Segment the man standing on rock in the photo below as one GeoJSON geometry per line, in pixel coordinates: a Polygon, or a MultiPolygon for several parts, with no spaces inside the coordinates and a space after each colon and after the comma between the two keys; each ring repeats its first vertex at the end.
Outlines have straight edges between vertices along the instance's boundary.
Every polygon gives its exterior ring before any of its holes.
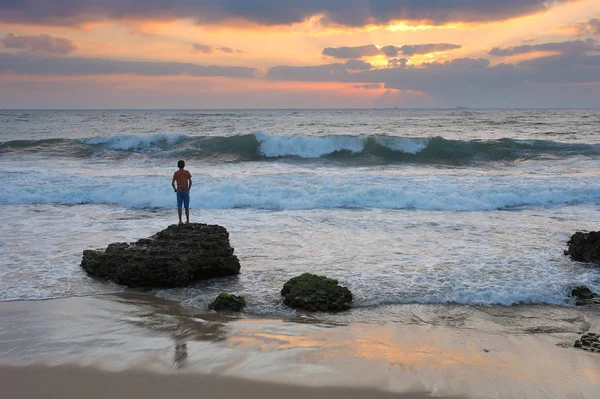
{"type": "Polygon", "coordinates": [[[182,218],[182,204],[185,208],[186,220],[185,224],[189,224],[189,205],[190,199],[189,192],[192,186],[192,177],[190,172],[184,169],[186,163],[182,160],[178,160],[178,166],[179,170],[174,173],[172,180],[172,186],[177,195],[177,204],[179,221],[179,225],[183,225],[182,218]]]}

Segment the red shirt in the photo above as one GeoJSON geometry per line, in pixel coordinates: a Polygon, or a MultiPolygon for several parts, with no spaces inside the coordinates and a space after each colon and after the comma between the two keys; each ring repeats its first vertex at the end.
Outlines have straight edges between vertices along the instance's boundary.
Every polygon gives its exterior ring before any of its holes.
{"type": "Polygon", "coordinates": [[[177,190],[188,191],[189,191],[189,181],[192,177],[190,172],[186,170],[182,169],[181,169],[177,171],[176,171],[173,176],[173,180],[177,182],[177,190]]]}

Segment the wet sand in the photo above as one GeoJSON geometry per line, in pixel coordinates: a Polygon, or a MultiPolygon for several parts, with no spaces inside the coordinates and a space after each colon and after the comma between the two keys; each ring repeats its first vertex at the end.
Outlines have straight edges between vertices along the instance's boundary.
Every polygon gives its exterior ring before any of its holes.
{"type": "Polygon", "coordinates": [[[258,399],[267,398],[302,399],[350,399],[357,398],[384,399],[401,398],[414,399],[431,398],[431,395],[414,393],[398,394],[375,389],[332,387],[308,387],[269,383],[210,375],[194,375],[189,373],[169,374],[131,370],[120,372],[110,372],[87,367],[63,366],[51,367],[31,366],[29,367],[0,367],[0,385],[8,398],[82,399],[116,399],[120,398],[171,399],[197,397],[205,399],[236,398],[258,399]]]}
{"type": "Polygon", "coordinates": [[[147,295],[129,294],[37,301],[0,303],[0,387],[12,397],[148,397],[187,397],[203,393],[203,397],[301,397],[388,397],[392,394],[418,392],[446,397],[454,396],[480,398],[595,398],[600,388],[600,354],[574,349],[572,344],[584,332],[600,332],[600,314],[598,310],[541,306],[493,307],[483,308],[453,305],[394,305],[379,312],[379,319],[368,319],[369,308],[357,310],[344,317],[299,316],[288,320],[227,316],[204,312],[147,295]]]}

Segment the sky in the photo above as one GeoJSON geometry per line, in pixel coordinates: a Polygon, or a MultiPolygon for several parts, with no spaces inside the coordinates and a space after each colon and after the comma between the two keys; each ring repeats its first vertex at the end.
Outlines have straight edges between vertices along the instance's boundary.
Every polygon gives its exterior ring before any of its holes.
{"type": "Polygon", "coordinates": [[[99,109],[134,108],[243,109],[266,108],[554,108],[600,108],[600,0],[157,0],[0,0],[0,108],[86,108],[99,109]]]}

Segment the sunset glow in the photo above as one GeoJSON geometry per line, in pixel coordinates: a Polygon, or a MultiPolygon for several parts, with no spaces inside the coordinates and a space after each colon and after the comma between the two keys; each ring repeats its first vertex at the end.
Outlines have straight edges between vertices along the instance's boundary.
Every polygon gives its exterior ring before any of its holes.
{"type": "Polygon", "coordinates": [[[349,9],[345,2],[333,2],[321,8],[291,0],[272,5],[259,1],[197,4],[191,1],[155,2],[149,7],[137,0],[125,7],[114,1],[93,2],[89,0],[72,7],[53,0],[40,7],[32,1],[0,6],[0,108],[92,107],[163,108],[185,104],[192,108],[280,108],[309,107],[314,96],[329,99],[328,108],[410,107],[452,107],[467,96],[472,99],[469,106],[496,107],[545,107],[547,96],[559,96],[563,107],[600,107],[600,22],[600,3],[594,0],[558,1],[510,1],[502,9],[487,1],[471,9],[465,1],[441,9],[438,2],[400,3],[396,6],[359,5],[349,9]],[[440,87],[448,80],[456,90],[475,80],[487,89],[459,93],[440,87]],[[586,90],[585,103],[574,90],[564,94],[559,88],[566,83],[586,90]],[[164,85],[173,80],[183,85],[177,89],[164,90],[164,85]],[[105,86],[107,81],[119,87],[119,97],[105,86]],[[531,93],[531,85],[543,83],[543,91],[531,93]],[[406,93],[421,93],[416,100],[407,99],[406,93]],[[355,89],[373,84],[378,90],[355,89]],[[525,94],[516,103],[514,92],[525,94]],[[145,92],[141,99],[136,90],[145,92]]]}

